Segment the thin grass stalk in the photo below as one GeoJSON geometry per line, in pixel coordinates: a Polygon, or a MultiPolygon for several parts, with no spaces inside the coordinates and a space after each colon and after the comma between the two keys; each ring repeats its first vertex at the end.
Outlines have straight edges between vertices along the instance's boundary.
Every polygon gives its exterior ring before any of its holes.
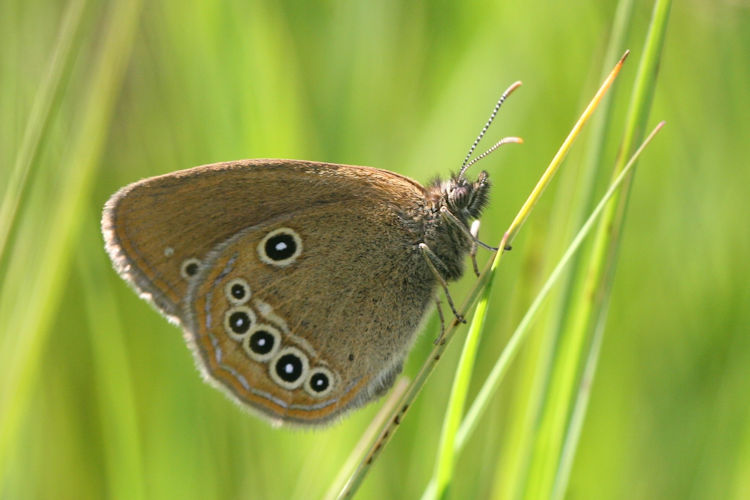
{"type": "MultiPolygon", "coordinates": [[[[497,389],[511,361],[517,353],[532,322],[544,299],[563,272],[565,267],[573,257],[584,239],[591,230],[594,223],[605,209],[607,203],[615,194],[628,173],[634,164],[638,156],[634,156],[621,174],[616,178],[576,235],[525,314],[514,331],[508,343],[498,359],[466,415],[458,431],[456,441],[457,450],[461,450],[470,436],[476,428],[480,418],[489,405],[490,399],[497,389]]],[[[638,151],[640,155],[642,148],[638,151]]]]}
{"type": "MultiPolygon", "coordinates": [[[[630,51],[626,51],[604,81],[593,98],[571,130],[540,179],[511,224],[503,239],[504,245],[511,245],[513,240],[527,218],[531,210],[537,202],[564,160],[574,141],[615,80],[630,51]]],[[[496,258],[500,257],[499,253],[496,258]]]]}
{"type": "Polygon", "coordinates": [[[496,273],[491,271],[487,284],[483,289],[469,328],[457,368],[443,424],[435,471],[433,478],[437,486],[434,498],[446,498],[453,474],[455,457],[455,436],[460,424],[475,363],[479,343],[486,320],[493,279],[496,273]]]}
{"type": "MultiPolygon", "coordinates": [[[[64,281],[70,270],[71,257],[90,195],[115,103],[132,47],[141,5],[140,0],[124,0],[112,4],[104,30],[105,36],[101,43],[89,80],[89,86],[72,146],[61,162],[61,172],[65,173],[56,198],[47,209],[42,221],[33,228],[26,228],[28,237],[40,238],[36,244],[40,251],[40,257],[33,268],[11,262],[9,268],[24,269],[23,275],[8,273],[0,298],[0,304],[10,304],[19,293],[31,307],[17,308],[2,319],[1,332],[22,332],[15,341],[12,352],[2,353],[7,361],[2,367],[0,394],[0,489],[22,416],[26,410],[31,392],[40,370],[38,362],[58,304],[64,290],[64,281]]],[[[19,246],[28,242],[18,241],[19,246]]]]}
{"type": "MultiPolygon", "coordinates": [[[[585,362],[570,420],[563,443],[563,447],[551,498],[556,499],[562,499],[566,491],[586,413],[598,362],[606,324],[606,319],[610,304],[609,300],[613,279],[608,279],[605,284],[604,294],[607,298],[603,303],[595,323],[592,339],[585,362]]],[[[628,170],[635,168],[636,160],[643,149],[653,138],[664,125],[661,121],[644,142],[623,170],[621,174],[628,170]]],[[[632,171],[625,181],[632,179],[632,171]]]]}
{"type": "MultiPolygon", "coordinates": [[[[489,279],[490,274],[498,267],[505,252],[533,209],[542,193],[553,177],[576,137],[618,74],[628,54],[626,51],[604,82],[580,117],[554,157],[516,216],[503,237],[494,258],[488,262],[462,306],[458,308],[459,313],[465,314],[472,306],[489,279]]],[[[365,455],[340,494],[338,498],[350,498],[356,491],[369,470],[374,460],[382,449],[389,441],[410,406],[434,368],[453,336],[458,324],[455,317],[444,333],[444,341],[434,348],[405,394],[397,408],[380,433],[379,437],[365,455]]]]}
{"type": "MultiPolygon", "coordinates": [[[[598,356],[606,321],[615,270],[627,208],[627,202],[634,172],[627,178],[626,188],[619,200],[619,207],[612,212],[611,228],[617,228],[612,233],[612,239],[604,259],[605,267],[598,294],[602,299],[602,307],[594,312],[592,344],[588,355],[570,423],[566,433],[560,467],[555,482],[552,498],[562,498],[566,489],[579,438],[580,431],[588,404],[590,389],[598,364],[598,356]]],[[[626,132],[631,130],[630,146],[639,141],[643,134],[650,110],[655,88],[671,5],[671,0],[659,0],[655,5],[649,30],[644,49],[644,56],[639,67],[635,82],[634,98],[631,105],[626,132]]],[[[607,220],[605,217],[600,228],[600,234],[606,234],[607,220]]],[[[630,150],[623,147],[623,151],[630,150]]]]}
{"type": "Polygon", "coordinates": [[[382,427],[386,419],[391,413],[408,387],[409,382],[407,377],[400,377],[394,384],[394,386],[383,406],[379,409],[376,415],[360,438],[341,469],[338,475],[322,498],[329,500],[335,499],[337,494],[342,488],[352,471],[357,465],[361,457],[377,435],[378,430],[382,427]]]}
{"type": "Polygon", "coordinates": [[[66,10],[46,75],[43,79],[33,103],[19,149],[4,191],[0,199],[0,268],[2,262],[9,235],[16,220],[17,211],[30,174],[37,165],[42,139],[49,134],[49,128],[62,97],[65,86],[73,65],[73,58],[80,42],[82,21],[85,8],[85,0],[71,0],[66,10]]]}
{"type": "MultiPolygon", "coordinates": [[[[519,323],[505,348],[496,362],[462,422],[455,439],[455,453],[460,453],[465,445],[468,439],[477,428],[479,420],[488,407],[511,363],[528,335],[531,326],[545,300],[549,295],[554,285],[560,280],[569,264],[585,239],[594,227],[595,223],[604,211],[607,204],[618,190],[645,147],[662,126],[661,123],[652,133],[649,138],[634,155],[624,169],[612,184],[579,230],[519,323]]],[[[433,481],[428,487],[427,492],[435,488],[433,481]]]]}
{"type": "MultiPolygon", "coordinates": [[[[548,184],[551,180],[561,164],[574,141],[616,78],[629,52],[625,52],[612,70],[607,76],[604,81],[571,130],[540,179],[506,232],[500,246],[501,250],[507,248],[523,224],[548,184]]],[[[498,252],[492,264],[491,273],[498,266],[502,252],[498,252]]]]}
{"type": "MultiPolygon", "coordinates": [[[[378,437],[361,458],[357,467],[337,496],[338,499],[350,498],[355,494],[368,472],[377,456],[390,439],[408,410],[411,403],[415,398],[447,346],[454,335],[458,325],[455,319],[446,327],[443,337],[444,341],[435,346],[404,394],[400,399],[393,412],[378,433],[378,437]]],[[[457,308],[458,312],[463,315],[469,310],[481,291],[489,276],[488,272],[492,262],[488,262],[479,277],[461,306],[457,308]]]]}
{"type": "MultiPolygon", "coordinates": [[[[537,342],[537,346],[530,346],[536,354],[526,370],[527,376],[532,378],[530,393],[526,402],[515,414],[515,446],[507,447],[504,451],[508,463],[501,478],[499,473],[494,492],[500,498],[515,498],[523,486],[528,469],[535,434],[543,407],[546,391],[549,386],[553,360],[563,326],[565,315],[576,289],[574,278],[580,268],[582,258],[586,254],[585,250],[577,253],[562,278],[559,287],[560,292],[550,301],[549,312],[544,320],[539,322],[543,334],[531,337],[537,342]]],[[[575,185],[576,199],[559,204],[561,210],[557,211],[557,220],[552,222],[562,228],[569,228],[557,232],[549,247],[554,247],[557,241],[564,241],[571,237],[574,230],[581,225],[594,206],[594,189],[599,178],[606,174],[599,166],[603,163],[602,156],[610,127],[613,103],[619,89],[614,87],[603,100],[599,112],[592,118],[581,170],[581,174],[575,185]]],[[[612,64],[622,51],[633,11],[633,0],[620,0],[617,5],[601,72],[601,79],[605,78],[612,64]]]]}
{"type": "MultiPolygon", "coordinates": [[[[478,345],[486,318],[494,274],[493,271],[479,299],[457,368],[442,430],[435,473],[433,479],[437,486],[436,498],[445,498],[452,478],[456,432],[458,431],[475,362],[478,345]]],[[[573,141],[579,134],[586,120],[582,119],[576,124],[553,160],[552,165],[560,165],[564,159],[573,141]]],[[[533,202],[527,207],[527,214],[535,202],[541,195],[546,184],[537,185],[530,198],[533,202]]],[[[609,84],[594,99],[592,106],[584,112],[584,117],[588,115],[601,101],[609,84]]],[[[548,169],[545,173],[548,183],[555,173],[554,169],[548,169]]],[[[520,226],[524,219],[516,219],[515,223],[520,226]]],[[[603,73],[602,80],[607,81],[608,73],[603,73]]],[[[598,122],[602,122],[601,117],[598,122]]]]}
{"type": "MultiPolygon", "coordinates": [[[[567,483],[567,479],[560,478],[565,443],[570,435],[570,418],[577,399],[576,393],[580,388],[580,375],[590,347],[593,329],[597,323],[608,299],[604,291],[611,287],[616,253],[633,173],[626,179],[622,190],[609,205],[596,234],[589,266],[581,270],[582,275],[575,278],[584,284],[581,295],[571,305],[570,323],[566,325],[560,337],[560,346],[555,360],[530,467],[526,485],[526,498],[550,498],[556,485],[567,483]]],[[[627,155],[631,151],[638,138],[642,137],[655,83],[656,70],[663,41],[669,9],[669,2],[659,1],[655,5],[651,28],[647,37],[646,48],[637,73],[631,105],[626,121],[625,132],[621,153],[616,162],[614,175],[619,175],[624,167],[627,155]]],[[[568,445],[567,450],[576,450],[568,445]]]]}
{"type": "MultiPolygon", "coordinates": [[[[111,276],[111,267],[102,250],[98,232],[84,232],[82,246],[76,263],[78,274],[81,278],[92,349],[93,370],[103,436],[106,496],[111,499],[138,500],[146,497],[146,489],[134,390],[120,313],[109,280],[101,280],[101,276],[111,276]]],[[[98,218],[89,214],[87,227],[98,227],[98,218]]]]}

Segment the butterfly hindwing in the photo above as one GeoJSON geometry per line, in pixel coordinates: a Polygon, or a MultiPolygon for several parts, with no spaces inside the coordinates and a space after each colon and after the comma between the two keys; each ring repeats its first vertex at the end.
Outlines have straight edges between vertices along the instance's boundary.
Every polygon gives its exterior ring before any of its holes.
{"type": "Polygon", "coordinates": [[[413,334],[432,297],[434,281],[417,250],[414,232],[392,206],[374,202],[366,211],[345,201],[296,210],[247,228],[217,246],[206,257],[204,267],[190,285],[182,319],[199,363],[205,373],[232,397],[273,419],[302,424],[323,423],[363,403],[390,385],[413,338],[413,334]],[[423,279],[404,279],[415,274],[415,269],[424,269],[423,279]]]}

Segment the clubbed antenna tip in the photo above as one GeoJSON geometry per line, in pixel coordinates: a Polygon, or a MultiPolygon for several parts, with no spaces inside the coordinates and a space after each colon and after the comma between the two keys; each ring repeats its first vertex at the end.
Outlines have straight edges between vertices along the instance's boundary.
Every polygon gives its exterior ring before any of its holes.
{"type": "Polygon", "coordinates": [[[462,168],[461,175],[471,166],[484,158],[504,144],[511,143],[523,144],[523,139],[519,137],[505,137],[496,143],[490,148],[470,161],[462,168]]]}
{"type": "Polygon", "coordinates": [[[503,144],[509,142],[514,142],[518,143],[522,142],[519,138],[504,138],[487,151],[470,162],[470,159],[475,149],[487,131],[492,122],[493,122],[498,111],[507,97],[523,83],[520,80],[510,85],[501,96],[495,106],[489,118],[471,147],[462,164],[458,178],[463,178],[465,172],[467,168],[489,154],[503,144]]]}

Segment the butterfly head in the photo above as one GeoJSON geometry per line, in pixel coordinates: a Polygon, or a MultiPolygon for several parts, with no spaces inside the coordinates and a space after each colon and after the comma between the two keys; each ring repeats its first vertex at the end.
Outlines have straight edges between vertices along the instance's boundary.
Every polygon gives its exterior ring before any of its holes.
{"type": "Polygon", "coordinates": [[[482,171],[479,175],[476,181],[470,181],[460,176],[453,176],[449,181],[441,183],[441,196],[446,207],[456,216],[465,221],[478,218],[486,205],[487,205],[490,185],[487,172],[482,171]]]}

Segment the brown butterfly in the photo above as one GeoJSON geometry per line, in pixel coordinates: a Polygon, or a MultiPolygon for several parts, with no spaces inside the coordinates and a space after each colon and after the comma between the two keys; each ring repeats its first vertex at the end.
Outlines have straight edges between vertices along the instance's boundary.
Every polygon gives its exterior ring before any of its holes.
{"type": "MultiPolygon", "coordinates": [[[[437,181],[427,187],[396,173],[369,167],[279,159],[257,159],[207,165],[143,180],[122,188],[105,204],[102,226],[106,247],[117,271],[164,315],[181,326],[204,377],[242,405],[275,422],[311,425],[326,423],[384,393],[398,376],[422,318],[436,296],[436,286],[461,277],[465,257],[479,242],[469,229],[470,221],[479,217],[488,199],[488,174],[482,171],[474,182],[464,178],[466,166],[448,181],[437,181]]],[[[483,134],[511,87],[499,101],[483,134]]]]}

